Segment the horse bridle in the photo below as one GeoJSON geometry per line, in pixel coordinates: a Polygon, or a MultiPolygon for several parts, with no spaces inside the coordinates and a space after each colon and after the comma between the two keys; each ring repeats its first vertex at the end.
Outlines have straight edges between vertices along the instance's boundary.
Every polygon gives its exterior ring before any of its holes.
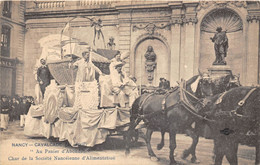
{"type": "Polygon", "coordinates": [[[185,108],[185,109],[193,115],[202,120],[205,120],[210,122],[214,122],[215,121],[202,116],[199,114],[198,113],[199,110],[195,110],[197,109],[192,105],[190,104],[188,99],[187,98],[186,93],[193,97],[194,98],[199,102],[196,103],[200,103],[204,108],[206,106],[203,101],[202,103],[201,100],[185,89],[186,85],[186,83],[184,80],[180,85],[180,100],[179,104],[185,108]]]}

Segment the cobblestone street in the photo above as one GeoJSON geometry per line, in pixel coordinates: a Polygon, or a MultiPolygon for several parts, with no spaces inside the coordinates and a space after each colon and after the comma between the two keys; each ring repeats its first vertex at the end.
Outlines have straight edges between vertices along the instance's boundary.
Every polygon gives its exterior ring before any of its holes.
{"type": "MultiPolygon", "coordinates": [[[[5,154],[1,156],[1,165],[14,164],[21,164],[21,161],[16,161],[15,159],[22,160],[22,157],[26,158],[23,164],[65,164],[71,164],[71,162],[81,164],[85,164],[87,160],[93,164],[133,164],[165,165],[169,164],[169,150],[168,133],[165,137],[165,147],[159,151],[155,149],[160,140],[160,133],[155,132],[152,137],[152,146],[160,161],[156,162],[151,161],[148,156],[146,146],[143,139],[141,137],[136,145],[132,146],[130,157],[126,158],[124,154],[124,144],[122,136],[114,136],[108,137],[106,142],[91,149],[85,147],[73,148],[66,142],[59,142],[53,139],[39,138],[29,138],[23,135],[23,129],[19,127],[19,121],[9,122],[9,128],[7,131],[1,132],[1,153],[5,154]],[[92,160],[97,157],[108,157],[112,160],[92,160]],[[73,160],[62,160],[62,158],[74,158],[77,157],[81,159],[74,162],[73,160]],[[28,160],[30,156],[34,160],[28,160]]],[[[207,165],[212,164],[212,157],[213,141],[207,139],[201,138],[197,148],[197,158],[201,161],[200,165],[207,165]]],[[[255,148],[240,145],[238,154],[239,160],[239,165],[247,165],[254,164],[255,154],[255,148]]],[[[191,144],[191,138],[184,135],[177,135],[177,157],[176,159],[180,165],[190,165],[190,157],[186,160],[181,160],[181,152],[191,144]]],[[[224,157],[223,165],[229,165],[224,157]]]]}

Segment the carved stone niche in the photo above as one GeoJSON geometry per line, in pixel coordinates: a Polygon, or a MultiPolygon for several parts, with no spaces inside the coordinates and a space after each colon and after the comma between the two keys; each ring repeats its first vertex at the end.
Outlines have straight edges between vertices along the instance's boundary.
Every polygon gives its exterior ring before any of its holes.
{"type": "Polygon", "coordinates": [[[214,10],[204,17],[202,22],[201,25],[201,31],[212,33],[215,33],[217,27],[222,27],[222,30],[227,32],[228,33],[235,32],[243,29],[243,24],[241,19],[240,16],[231,10],[230,9],[222,8],[224,9],[220,9],[214,10]]]}

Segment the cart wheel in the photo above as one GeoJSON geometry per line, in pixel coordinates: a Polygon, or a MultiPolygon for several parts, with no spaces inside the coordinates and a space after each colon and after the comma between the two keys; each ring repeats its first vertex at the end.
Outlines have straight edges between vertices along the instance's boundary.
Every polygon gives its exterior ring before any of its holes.
{"type": "Polygon", "coordinates": [[[59,87],[55,84],[51,84],[46,88],[44,100],[43,99],[44,113],[45,121],[49,123],[54,123],[58,117],[58,112],[61,107],[62,107],[63,103],[63,98],[65,97],[63,93],[61,91],[59,87]]]}

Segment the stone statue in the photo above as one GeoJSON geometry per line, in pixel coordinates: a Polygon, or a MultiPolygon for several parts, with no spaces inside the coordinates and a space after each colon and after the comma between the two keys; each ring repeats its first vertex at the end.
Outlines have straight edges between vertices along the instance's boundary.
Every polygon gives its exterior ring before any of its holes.
{"type": "Polygon", "coordinates": [[[147,50],[144,56],[145,56],[146,60],[145,64],[145,68],[148,75],[148,80],[151,85],[153,78],[154,80],[154,71],[156,67],[157,63],[155,62],[156,60],[156,55],[154,51],[152,46],[148,46],[147,50]]]}
{"type": "Polygon", "coordinates": [[[114,37],[110,37],[109,40],[109,42],[107,44],[107,48],[110,50],[115,50],[116,43],[115,45],[114,41],[114,37]]]}
{"type": "Polygon", "coordinates": [[[213,61],[213,65],[226,65],[225,57],[227,56],[228,44],[228,39],[226,33],[226,31],[222,31],[222,29],[221,27],[217,27],[217,30],[216,28],[217,34],[216,32],[213,38],[210,38],[214,44],[215,54],[216,58],[214,62],[213,61]]]}
{"type": "Polygon", "coordinates": [[[93,44],[96,45],[96,38],[97,36],[98,40],[100,39],[100,35],[102,37],[104,46],[105,48],[104,34],[103,36],[102,27],[103,27],[102,20],[99,18],[98,20],[94,19],[92,21],[91,27],[94,27],[94,35],[93,44]]]}
{"type": "Polygon", "coordinates": [[[146,57],[147,62],[154,62],[156,59],[156,54],[155,54],[152,46],[148,46],[147,50],[145,54],[145,59],[146,57]]]}

